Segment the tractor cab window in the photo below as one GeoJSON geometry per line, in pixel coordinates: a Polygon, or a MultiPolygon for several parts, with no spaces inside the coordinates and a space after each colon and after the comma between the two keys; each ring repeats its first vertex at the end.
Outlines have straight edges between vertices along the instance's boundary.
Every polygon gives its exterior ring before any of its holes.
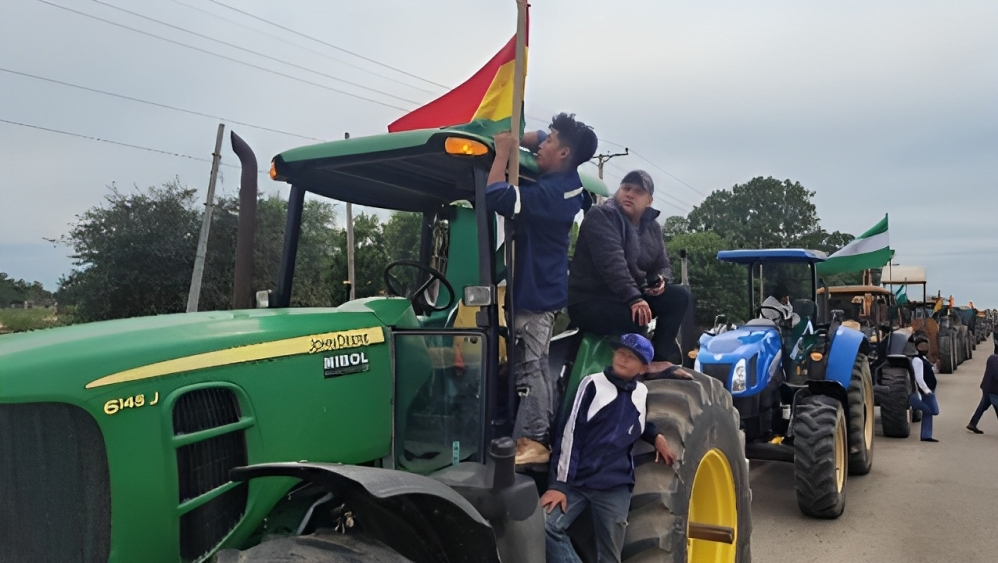
{"type": "Polygon", "coordinates": [[[396,397],[395,406],[395,467],[418,473],[427,474],[464,461],[481,460],[484,421],[484,373],[486,353],[484,333],[472,330],[456,331],[409,331],[395,333],[395,350],[396,397]]]}

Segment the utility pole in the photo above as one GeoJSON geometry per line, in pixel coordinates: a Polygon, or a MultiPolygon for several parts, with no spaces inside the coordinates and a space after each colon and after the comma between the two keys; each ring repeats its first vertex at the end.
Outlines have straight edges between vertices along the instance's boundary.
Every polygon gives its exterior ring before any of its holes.
{"type": "Polygon", "coordinates": [[[608,161],[615,157],[622,156],[629,156],[629,149],[625,147],[625,153],[618,153],[610,154],[612,153],[600,154],[596,155],[598,170],[598,176],[600,180],[603,180],[604,164],[608,161]]]}
{"type": "Polygon", "coordinates": [[[194,312],[198,311],[198,305],[205,261],[209,230],[214,206],[213,199],[220,158],[220,153],[224,129],[224,124],[220,123],[218,127],[211,169],[205,210],[201,227],[187,305],[186,312],[194,312]]]}
{"type": "MultiPolygon", "coordinates": [[[[354,300],[356,295],[355,285],[355,255],[354,230],[352,208],[352,203],[346,202],[346,220],[347,242],[348,281],[349,287],[349,300],[354,300]]],[[[347,139],[351,138],[349,132],[344,132],[344,138],[347,139]]]]}

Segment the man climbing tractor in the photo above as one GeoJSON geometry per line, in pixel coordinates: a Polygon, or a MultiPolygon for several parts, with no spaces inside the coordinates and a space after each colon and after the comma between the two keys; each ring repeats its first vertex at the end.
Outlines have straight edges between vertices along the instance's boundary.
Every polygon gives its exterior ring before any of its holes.
{"type": "Polygon", "coordinates": [[[538,131],[524,136],[523,146],[536,153],[535,161],[539,175],[535,181],[525,180],[515,187],[506,181],[506,171],[517,140],[507,131],[494,136],[496,153],[487,180],[486,196],[489,209],[514,221],[515,271],[518,278],[512,297],[516,320],[514,329],[518,345],[514,375],[520,399],[513,434],[516,444],[516,465],[547,463],[550,456],[549,445],[550,425],[553,418],[555,382],[548,369],[548,350],[556,311],[563,309],[567,302],[567,285],[569,233],[579,210],[588,209],[591,200],[583,189],[577,168],[592,157],[597,147],[597,138],[592,128],[562,112],[553,118],[549,132],[538,131]]]}

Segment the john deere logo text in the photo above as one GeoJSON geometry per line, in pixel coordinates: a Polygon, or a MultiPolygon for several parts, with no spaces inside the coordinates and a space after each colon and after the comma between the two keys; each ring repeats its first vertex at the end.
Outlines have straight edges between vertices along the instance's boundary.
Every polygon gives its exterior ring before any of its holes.
{"type": "Polygon", "coordinates": [[[368,371],[369,367],[369,363],[365,352],[343,354],[324,358],[324,376],[328,378],[343,375],[368,371]]]}
{"type": "MultiPolygon", "coordinates": [[[[309,353],[317,353],[352,348],[367,346],[373,343],[371,336],[371,329],[348,331],[327,334],[320,338],[313,337],[311,340],[311,345],[309,353]]],[[[376,342],[383,342],[383,338],[377,339],[376,342]]],[[[374,329],[380,337],[380,330],[374,329]]]]}

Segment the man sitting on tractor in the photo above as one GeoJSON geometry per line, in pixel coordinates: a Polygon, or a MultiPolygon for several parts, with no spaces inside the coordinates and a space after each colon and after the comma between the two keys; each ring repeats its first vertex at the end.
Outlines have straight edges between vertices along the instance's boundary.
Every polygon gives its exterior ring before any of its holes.
{"type": "MultiPolygon", "coordinates": [[[[653,340],[655,352],[651,373],[664,371],[681,362],[681,353],[675,341],[691,296],[684,288],[670,284],[671,268],[660,225],[655,221],[660,212],[652,208],[654,183],[646,171],[636,170],[625,175],[614,197],[588,212],[581,225],[569,276],[569,316],[580,329],[597,334],[646,333],[652,318],[658,318],[653,340]]],[[[690,376],[680,370],[676,375],[685,378],[690,376]]]]}
{"type": "Polygon", "coordinates": [[[569,236],[576,214],[590,203],[577,170],[578,166],[592,158],[597,148],[597,138],[592,128],[574,119],[574,115],[562,113],[553,118],[549,133],[539,131],[525,134],[522,141],[524,147],[536,152],[536,165],[540,175],[536,182],[522,181],[520,186],[512,186],[506,180],[506,171],[512,151],[516,150],[514,137],[508,132],[494,135],[495,157],[488,178],[486,194],[489,209],[515,221],[515,281],[512,298],[515,312],[515,337],[519,346],[513,371],[520,399],[513,432],[516,443],[515,463],[519,465],[545,463],[551,458],[548,444],[554,405],[552,395],[555,384],[548,369],[548,351],[555,313],[566,306],[569,236]]]}

